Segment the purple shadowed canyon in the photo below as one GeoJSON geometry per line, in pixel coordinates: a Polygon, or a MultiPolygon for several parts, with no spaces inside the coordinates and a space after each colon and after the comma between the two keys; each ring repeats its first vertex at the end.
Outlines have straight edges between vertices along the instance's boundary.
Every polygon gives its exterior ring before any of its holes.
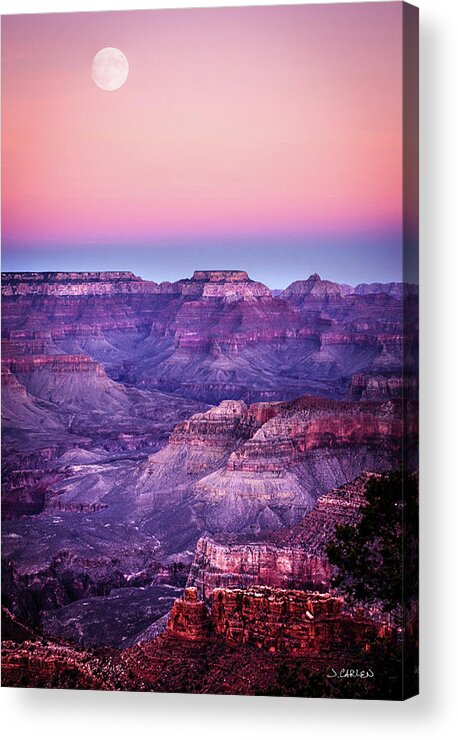
{"type": "MultiPolygon", "coordinates": [[[[187,583],[205,597],[220,585],[328,589],[331,575],[322,544],[347,510],[334,502],[350,497],[350,513],[356,507],[363,477],[399,467],[403,435],[415,437],[416,412],[402,416],[407,404],[416,407],[417,287],[398,283],[346,285],[326,281],[315,274],[280,291],[251,280],[246,271],[228,271],[196,271],[190,279],[158,284],[125,272],[81,273],[4,273],[2,290],[3,526],[3,602],[10,619],[45,637],[87,648],[93,646],[129,647],[163,631],[172,604],[187,583]]],[[[403,451],[413,469],[416,465],[415,446],[403,451]]]]}
{"type": "Polygon", "coordinates": [[[2,425],[2,685],[207,693],[404,698],[407,645],[413,645],[410,675],[416,683],[416,599],[404,614],[408,565],[414,593],[416,533],[406,534],[407,491],[417,482],[418,314],[417,261],[418,237],[416,9],[402,2],[235,8],[10,15],[2,18],[2,425]],[[335,540],[346,540],[338,526],[364,530],[368,510],[375,525],[372,541],[365,530],[353,543],[360,579],[345,590],[335,540]],[[327,681],[329,665],[337,671],[354,664],[374,673],[366,684],[327,681]],[[374,515],[370,496],[383,503],[374,515]],[[368,572],[377,585],[365,592],[368,572]]]}

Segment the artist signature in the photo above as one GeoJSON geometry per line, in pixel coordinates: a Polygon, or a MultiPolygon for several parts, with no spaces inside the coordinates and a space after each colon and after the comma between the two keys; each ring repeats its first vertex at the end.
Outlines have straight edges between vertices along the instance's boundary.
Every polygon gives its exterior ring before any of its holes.
{"type": "Polygon", "coordinates": [[[361,670],[356,668],[343,668],[339,671],[337,671],[333,668],[330,668],[325,676],[328,678],[337,678],[341,679],[348,678],[354,678],[363,679],[374,678],[374,673],[372,669],[361,670]]]}

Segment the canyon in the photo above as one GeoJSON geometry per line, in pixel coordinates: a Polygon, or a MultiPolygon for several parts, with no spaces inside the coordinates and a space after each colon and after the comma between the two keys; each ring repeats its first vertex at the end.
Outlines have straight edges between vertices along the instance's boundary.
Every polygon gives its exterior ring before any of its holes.
{"type": "Polygon", "coordinates": [[[407,372],[415,367],[417,294],[415,287],[389,284],[385,293],[379,284],[353,288],[323,281],[315,274],[274,295],[267,286],[250,279],[244,271],[196,271],[193,278],[162,284],[142,280],[131,273],[4,273],[2,287],[3,325],[3,356],[9,358],[18,354],[85,355],[101,363],[111,379],[139,388],[176,393],[213,404],[225,399],[242,399],[246,401],[287,400],[309,393],[344,399],[351,376],[360,371],[400,376],[403,363],[407,372]]]}
{"type": "MultiPolygon", "coordinates": [[[[175,602],[167,620],[165,631],[124,649],[83,650],[54,642],[44,641],[25,632],[22,626],[10,619],[9,629],[23,630],[22,640],[3,639],[2,648],[2,674],[5,685],[108,690],[118,690],[285,695],[350,696],[355,687],[347,686],[341,695],[341,671],[348,671],[344,661],[356,661],[360,667],[358,673],[364,680],[360,688],[367,697],[376,695],[376,684],[370,680],[377,674],[379,657],[374,646],[381,640],[386,646],[394,644],[394,634],[388,625],[375,623],[360,613],[351,614],[345,610],[342,600],[331,595],[295,590],[273,589],[264,586],[247,589],[214,589],[211,610],[197,595],[197,589],[188,587],[175,602]]],[[[396,684],[393,694],[400,690],[396,684]]]]}
{"type": "Polygon", "coordinates": [[[291,589],[300,588],[322,592],[329,590],[331,586],[332,570],[326,555],[326,545],[333,537],[336,526],[356,524],[360,517],[361,508],[364,503],[364,490],[369,480],[378,474],[364,473],[353,481],[333,489],[319,497],[314,508],[297,523],[289,527],[284,527],[257,538],[247,535],[232,535],[204,536],[198,540],[187,582],[188,586],[194,586],[200,598],[208,601],[216,588],[248,587],[265,585],[275,588],[291,589]]]}
{"type": "MultiPolygon", "coordinates": [[[[194,634],[206,634],[211,651],[224,634],[211,625],[216,591],[266,588],[324,594],[329,592],[332,574],[324,549],[338,523],[356,522],[367,478],[399,467],[403,453],[409,469],[416,469],[417,401],[417,287],[400,284],[340,285],[313,275],[275,292],[241,270],[197,270],[192,277],[167,284],[144,280],[130,272],[68,273],[7,273],[2,276],[2,572],[3,606],[34,634],[66,649],[135,651],[147,639],[175,645],[167,625],[173,616],[175,636],[179,630],[182,589],[197,588],[194,608],[203,619],[194,634]]],[[[251,638],[236,649],[251,651],[251,638]]]]}
{"type": "Polygon", "coordinates": [[[361,614],[352,615],[343,611],[343,601],[329,594],[297,590],[274,589],[266,586],[238,589],[218,588],[213,591],[211,612],[206,609],[205,602],[197,599],[197,589],[190,587],[185,589],[183,598],[175,601],[167,627],[167,633],[191,641],[206,640],[212,631],[233,645],[250,644],[273,653],[280,651],[289,655],[322,656],[330,653],[334,655],[350,650],[356,651],[360,647],[367,652],[371,650],[371,644],[379,631],[387,637],[389,633],[388,624],[380,628],[361,614]]]}

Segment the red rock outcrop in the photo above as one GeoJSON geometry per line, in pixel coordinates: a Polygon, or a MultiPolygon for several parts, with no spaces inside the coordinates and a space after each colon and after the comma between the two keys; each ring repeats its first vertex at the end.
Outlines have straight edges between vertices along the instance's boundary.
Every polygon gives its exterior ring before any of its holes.
{"type": "Polygon", "coordinates": [[[187,583],[195,585],[204,599],[209,600],[215,588],[247,588],[251,586],[265,585],[278,588],[310,588],[321,591],[330,587],[331,568],[324,557],[310,553],[307,548],[297,545],[280,545],[273,542],[237,541],[219,542],[207,536],[201,538],[197,543],[194,559],[187,583]]]}
{"type": "Polygon", "coordinates": [[[283,651],[293,655],[316,655],[355,647],[359,644],[367,645],[368,650],[377,632],[375,625],[361,617],[357,619],[353,616],[342,612],[343,601],[327,594],[290,590],[271,589],[267,587],[259,587],[246,590],[216,589],[213,594],[212,613],[212,621],[215,631],[231,643],[239,644],[250,643],[273,652],[283,651]]]}
{"type": "Polygon", "coordinates": [[[273,505],[299,505],[309,508],[321,493],[360,475],[365,470],[383,471],[399,464],[404,435],[410,433],[416,424],[415,414],[407,415],[404,424],[401,401],[375,402],[338,402],[304,396],[277,409],[278,413],[261,426],[252,436],[234,449],[224,466],[202,478],[195,485],[195,492],[207,501],[220,502],[230,496],[242,499],[268,502],[273,505]],[[351,449],[351,470],[345,462],[351,449]]]}
{"type": "Polygon", "coordinates": [[[333,537],[336,526],[346,524],[355,525],[359,517],[361,507],[364,503],[364,490],[368,480],[375,474],[364,474],[355,480],[331,491],[320,497],[315,507],[297,524],[287,528],[283,528],[264,537],[264,542],[246,536],[221,538],[202,537],[197,544],[187,584],[196,586],[199,594],[205,599],[209,599],[215,588],[245,588],[262,585],[280,588],[295,588],[319,590],[328,590],[331,585],[332,570],[326,555],[326,544],[333,537]]]}
{"type": "Polygon", "coordinates": [[[175,600],[174,604],[170,613],[167,629],[169,633],[194,641],[205,640],[208,636],[211,628],[210,617],[207,607],[203,601],[198,600],[197,595],[197,589],[193,587],[187,587],[184,591],[183,598],[175,600]]]}
{"type": "Polygon", "coordinates": [[[280,412],[284,405],[280,403],[247,405],[242,401],[231,401],[227,400],[204,412],[195,414],[185,421],[175,426],[165,447],[155,454],[149,456],[147,474],[163,477],[170,474],[170,469],[180,468],[189,476],[200,477],[226,463],[230,453],[248,439],[267,421],[280,412]]]}
{"type": "Polygon", "coordinates": [[[345,402],[332,402],[325,399],[303,397],[292,403],[265,424],[239,449],[232,454],[227,463],[227,470],[239,470],[255,472],[266,471],[276,472],[289,465],[301,462],[307,453],[320,448],[329,449],[361,445],[390,447],[394,450],[399,449],[402,437],[402,421],[400,404],[349,404],[345,402]]]}
{"type": "Polygon", "coordinates": [[[168,634],[194,641],[207,639],[211,630],[229,643],[236,645],[249,644],[273,653],[282,652],[292,655],[310,656],[341,651],[349,652],[361,645],[370,649],[371,644],[380,628],[360,614],[354,615],[344,612],[342,600],[327,594],[292,590],[274,589],[267,587],[245,589],[214,589],[210,616],[204,602],[198,602],[196,590],[186,589],[184,598],[176,601],[171,613],[167,629],[168,634]]]}
{"type": "Polygon", "coordinates": [[[57,645],[45,645],[38,641],[26,640],[19,645],[10,641],[2,641],[2,685],[37,688],[75,688],[91,690],[110,690],[113,686],[97,674],[97,662],[88,653],[65,646],[57,645]]]}

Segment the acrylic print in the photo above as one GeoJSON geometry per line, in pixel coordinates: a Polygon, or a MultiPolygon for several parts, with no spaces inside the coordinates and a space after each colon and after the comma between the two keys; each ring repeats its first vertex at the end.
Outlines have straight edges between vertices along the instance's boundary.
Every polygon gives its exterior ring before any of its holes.
{"type": "Polygon", "coordinates": [[[2,681],[5,686],[107,690],[403,700],[417,692],[418,605],[417,310],[417,8],[400,2],[22,15],[2,17],[3,274],[2,287],[2,681]]]}

